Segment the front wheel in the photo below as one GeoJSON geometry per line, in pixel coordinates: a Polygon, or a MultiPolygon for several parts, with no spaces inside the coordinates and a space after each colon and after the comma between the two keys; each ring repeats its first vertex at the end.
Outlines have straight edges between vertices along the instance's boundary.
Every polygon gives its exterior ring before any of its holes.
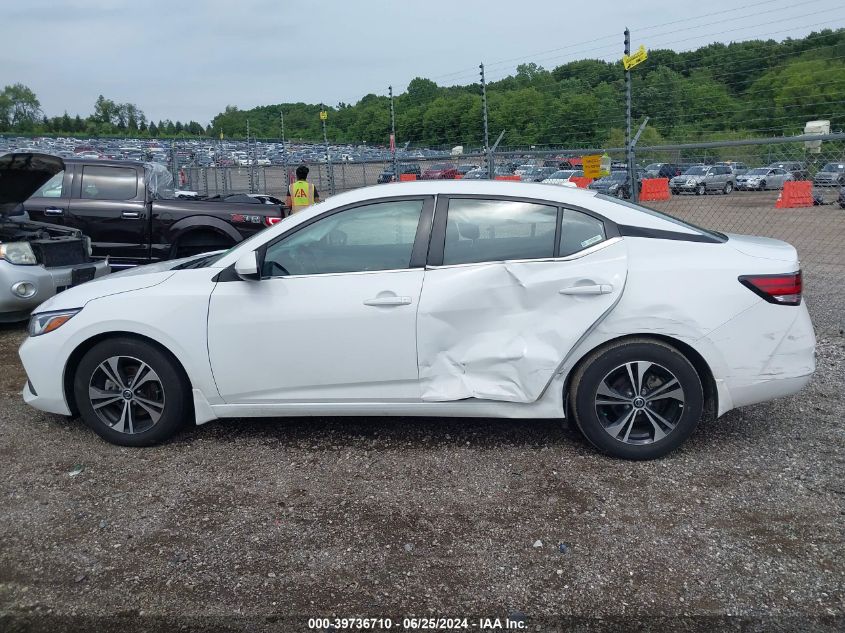
{"type": "Polygon", "coordinates": [[[726,195],[730,194],[733,190],[733,183],[729,181],[725,185],[723,191],[724,194],[726,195]]]}
{"type": "Polygon", "coordinates": [[[759,188],[760,191],[763,191],[767,189],[767,185],[766,181],[761,181],[759,188]]]}
{"type": "Polygon", "coordinates": [[[83,356],[76,370],[74,381],[74,395],[81,416],[87,425],[105,440],[123,446],[148,446],[162,442],[176,433],[188,416],[188,395],[190,391],[187,380],[175,359],[151,344],[133,338],[113,338],[97,344],[83,356]]]}
{"type": "Polygon", "coordinates": [[[636,460],[654,459],[664,456],[682,444],[694,431],[703,413],[704,401],[701,379],[692,364],[674,348],[662,342],[646,339],[636,339],[621,342],[595,352],[583,362],[572,378],[570,394],[576,424],[591,444],[614,457],[636,460]]]}
{"type": "Polygon", "coordinates": [[[705,195],[706,193],[706,186],[703,184],[699,185],[696,190],[696,195],[705,195]]]}
{"type": "Polygon", "coordinates": [[[620,199],[624,199],[626,197],[625,192],[621,187],[617,190],[616,195],[616,197],[620,199]]]}

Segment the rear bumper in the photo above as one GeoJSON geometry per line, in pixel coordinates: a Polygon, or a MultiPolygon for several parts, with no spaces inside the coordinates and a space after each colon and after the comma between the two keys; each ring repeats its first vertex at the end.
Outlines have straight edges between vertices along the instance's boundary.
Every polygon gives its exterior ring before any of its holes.
{"type": "Polygon", "coordinates": [[[95,279],[111,272],[111,268],[107,260],[74,265],[48,268],[38,265],[15,265],[0,259],[0,322],[8,322],[26,320],[33,309],[60,291],[72,285],[73,270],[93,266],[95,279]],[[31,283],[37,288],[35,294],[28,298],[19,297],[12,292],[11,287],[22,280],[31,283]]]}
{"type": "Polygon", "coordinates": [[[805,303],[795,307],[774,305],[766,302],[760,302],[717,329],[700,342],[717,350],[720,357],[719,367],[712,367],[719,392],[719,416],[732,408],[763,402],[796,393],[809,383],[815,370],[815,335],[805,303]]]}

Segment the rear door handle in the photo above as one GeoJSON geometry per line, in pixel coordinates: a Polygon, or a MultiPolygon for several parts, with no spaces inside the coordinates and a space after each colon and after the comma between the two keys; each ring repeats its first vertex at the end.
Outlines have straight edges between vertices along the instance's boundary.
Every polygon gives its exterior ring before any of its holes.
{"type": "Polygon", "coordinates": [[[44,215],[54,216],[58,216],[63,215],[64,212],[62,208],[48,207],[44,211],[44,215]]]}
{"type": "Polygon", "coordinates": [[[559,290],[559,293],[563,295],[573,295],[577,296],[582,295],[594,295],[607,294],[611,293],[613,289],[612,285],[606,284],[599,284],[595,285],[573,286],[559,290]]]}
{"type": "Polygon", "coordinates": [[[363,301],[364,305],[371,306],[393,306],[410,305],[412,301],[411,297],[393,296],[388,296],[384,297],[377,297],[363,301]]]}
{"type": "Polygon", "coordinates": [[[140,218],[140,212],[136,211],[122,211],[122,218],[129,219],[136,219],[140,218]]]}

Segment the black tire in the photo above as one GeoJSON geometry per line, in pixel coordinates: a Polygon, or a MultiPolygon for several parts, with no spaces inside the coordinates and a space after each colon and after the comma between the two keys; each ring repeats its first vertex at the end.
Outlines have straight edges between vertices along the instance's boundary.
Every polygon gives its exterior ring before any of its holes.
{"type": "Polygon", "coordinates": [[[668,344],[651,339],[639,338],[621,341],[595,351],[580,364],[570,384],[570,397],[576,425],[593,446],[614,457],[633,460],[647,460],[663,457],[680,446],[693,433],[705,410],[702,382],[695,368],[680,352],[668,344]],[[682,402],[661,395],[678,389],[653,388],[656,400],[649,402],[647,392],[644,398],[635,398],[642,403],[609,406],[599,397],[598,390],[606,388],[608,376],[618,375],[628,363],[652,363],[639,379],[656,380],[658,370],[680,383],[682,402]],[[632,412],[633,418],[629,425],[621,427],[618,434],[627,429],[625,437],[621,439],[605,427],[614,429],[616,420],[607,418],[611,410],[622,419],[632,412]],[[659,419],[665,422],[670,416],[674,424],[671,428],[650,420],[657,411],[669,417],[659,419]],[[658,427],[663,435],[657,439],[658,427]]]}
{"type": "Polygon", "coordinates": [[[767,185],[766,181],[761,181],[759,188],[760,191],[765,191],[767,187],[767,185]]]}
{"type": "Polygon", "coordinates": [[[168,439],[178,431],[189,417],[190,411],[189,401],[190,385],[181,367],[171,355],[148,343],[134,338],[111,338],[97,344],[84,355],[76,368],[73,385],[75,400],[81,416],[87,425],[106,441],[123,446],[150,446],[168,439]],[[138,380],[144,377],[140,364],[133,375],[132,368],[134,361],[145,364],[152,372],[156,379],[141,380],[146,383],[130,390],[132,377],[142,373],[138,380]],[[109,360],[116,357],[128,360],[118,361],[118,384],[109,381],[109,360]],[[97,396],[89,395],[92,389],[99,391],[97,396]],[[123,395],[128,391],[132,391],[131,398],[123,395]],[[97,411],[91,399],[97,399],[97,411]],[[112,426],[107,421],[108,417],[114,422],[112,426]],[[114,399],[115,403],[108,403],[107,399],[114,399]],[[123,431],[117,429],[121,426],[125,427],[123,431]]]}
{"type": "Polygon", "coordinates": [[[723,194],[725,195],[729,195],[733,190],[733,183],[729,181],[727,181],[723,189],[723,194]]]}
{"type": "Polygon", "coordinates": [[[173,248],[173,258],[180,258],[187,257],[207,252],[211,252],[230,248],[235,242],[219,234],[206,230],[202,230],[198,231],[194,230],[179,237],[173,248]]]}
{"type": "Polygon", "coordinates": [[[705,195],[706,193],[706,186],[705,184],[701,184],[697,186],[695,191],[696,195],[705,195]]]}

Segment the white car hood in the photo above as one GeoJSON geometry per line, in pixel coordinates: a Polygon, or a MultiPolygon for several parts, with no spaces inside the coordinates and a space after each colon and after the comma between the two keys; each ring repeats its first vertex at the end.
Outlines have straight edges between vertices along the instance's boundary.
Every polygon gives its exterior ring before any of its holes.
{"type": "Polygon", "coordinates": [[[147,288],[160,284],[175,274],[175,271],[165,270],[140,271],[143,266],[120,274],[108,275],[72,288],[58,294],[44,302],[33,311],[34,313],[83,307],[92,300],[108,296],[147,288]]]}

